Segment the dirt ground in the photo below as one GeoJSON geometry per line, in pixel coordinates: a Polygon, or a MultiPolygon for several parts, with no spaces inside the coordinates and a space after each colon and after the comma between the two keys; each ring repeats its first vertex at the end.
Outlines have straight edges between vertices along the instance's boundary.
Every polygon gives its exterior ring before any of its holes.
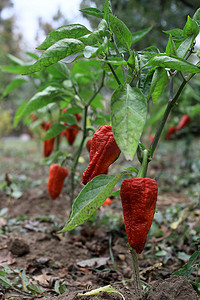
{"type": "MultiPolygon", "coordinates": [[[[0,263],[2,267],[6,265],[12,272],[8,275],[9,281],[17,283],[11,287],[7,288],[1,282],[2,277],[0,276],[0,299],[44,299],[57,300],[98,299],[128,299],[137,300],[133,290],[131,257],[126,244],[126,236],[124,228],[120,199],[116,197],[112,201],[111,206],[101,207],[97,212],[95,216],[82,226],[70,232],[63,234],[57,234],[63,227],[68,218],[70,209],[69,202],[69,190],[66,186],[59,198],[52,202],[46,190],[46,179],[48,175],[48,167],[37,166],[27,175],[32,181],[41,180],[35,187],[32,183],[31,188],[26,188],[18,199],[7,195],[4,191],[0,191],[0,226],[1,230],[0,239],[0,263]],[[109,293],[102,291],[92,296],[77,296],[78,293],[84,293],[110,284],[117,292],[109,293]],[[23,285],[27,279],[32,284],[41,287],[42,291],[35,295],[30,294],[23,285]],[[63,284],[65,288],[64,293],[60,292],[63,284]]],[[[187,238],[181,238],[184,222],[180,219],[180,225],[174,229],[170,228],[171,221],[161,220],[156,222],[158,231],[162,229],[162,234],[150,232],[145,249],[138,257],[140,270],[140,276],[144,292],[143,300],[196,300],[198,297],[192,285],[183,276],[170,276],[188,261],[188,257],[197,249],[187,238]],[[182,251],[189,256],[181,259],[176,254],[182,251]],[[163,250],[166,254],[162,255],[163,250]]],[[[200,226],[199,221],[200,214],[184,191],[164,191],[159,192],[157,209],[164,215],[169,206],[182,205],[187,202],[193,210],[192,215],[185,209],[187,222],[191,223],[195,227],[200,226]]],[[[162,168],[158,162],[151,166],[151,174],[157,173],[162,168]]],[[[11,154],[7,154],[7,167],[12,159],[11,154]]],[[[81,185],[77,186],[76,194],[80,191],[81,185]]],[[[21,171],[17,172],[17,165],[14,173],[19,175],[21,171]]]]}

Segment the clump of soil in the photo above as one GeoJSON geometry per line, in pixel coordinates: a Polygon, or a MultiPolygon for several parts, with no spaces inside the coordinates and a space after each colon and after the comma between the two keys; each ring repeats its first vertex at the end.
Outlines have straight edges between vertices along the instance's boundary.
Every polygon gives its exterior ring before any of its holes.
{"type": "Polygon", "coordinates": [[[192,287],[187,280],[183,277],[178,276],[174,276],[174,277],[164,280],[160,279],[155,282],[152,286],[150,291],[147,297],[144,298],[147,300],[198,300],[197,294],[196,293],[193,289],[192,287]]]}
{"type": "Polygon", "coordinates": [[[8,250],[12,252],[11,253],[17,256],[22,256],[29,253],[30,251],[29,245],[28,244],[25,240],[25,239],[20,236],[15,234],[11,234],[8,238],[7,247],[8,245],[8,250]]]}

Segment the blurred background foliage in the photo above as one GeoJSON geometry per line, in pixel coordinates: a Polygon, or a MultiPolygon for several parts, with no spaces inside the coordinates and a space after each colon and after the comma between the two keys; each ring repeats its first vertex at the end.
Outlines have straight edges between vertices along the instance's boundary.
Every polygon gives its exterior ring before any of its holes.
{"type": "MultiPolygon", "coordinates": [[[[198,0],[191,1],[187,0],[130,0],[112,0],[113,13],[126,24],[132,33],[148,27],[153,25],[153,29],[149,35],[137,43],[137,50],[142,49],[150,45],[154,45],[158,47],[161,51],[165,51],[166,42],[167,38],[163,31],[168,30],[175,28],[182,28],[185,23],[187,15],[193,16],[194,12],[198,9],[200,4],[198,0]]],[[[92,6],[97,8],[103,10],[104,1],[100,0],[82,0],[80,7],[81,9],[92,6]]],[[[88,18],[93,29],[98,25],[98,19],[91,16],[83,15],[88,18]]]]}

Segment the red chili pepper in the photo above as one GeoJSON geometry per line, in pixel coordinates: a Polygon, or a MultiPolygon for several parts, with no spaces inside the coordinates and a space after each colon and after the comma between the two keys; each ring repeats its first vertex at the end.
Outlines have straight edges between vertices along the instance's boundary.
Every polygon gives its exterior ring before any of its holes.
{"type": "MultiPolygon", "coordinates": [[[[67,123],[64,123],[64,124],[69,127],[61,133],[60,136],[61,138],[64,134],[65,135],[70,145],[73,145],[74,142],[77,134],[78,134],[79,130],[79,127],[75,124],[71,124],[71,125],[67,123]]],[[[81,114],[77,113],[73,115],[76,117],[76,118],[78,122],[80,121],[82,117],[81,114]]],[[[64,114],[67,110],[65,107],[62,111],[64,114]]]]}
{"type": "Polygon", "coordinates": [[[49,195],[51,196],[52,200],[55,200],[60,194],[63,188],[65,178],[68,176],[68,169],[58,165],[59,164],[52,164],[49,169],[49,177],[47,185],[49,195]]]}
{"type": "Polygon", "coordinates": [[[41,123],[41,127],[46,131],[50,130],[49,129],[52,125],[52,121],[48,121],[50,122],[43,122],[41,123]]]}
{"type": "Polygon", "coordinates": [[[153,136],[150,136],[150,141],[153,142],[155,135],[151,135],[153,136]]]}
{"type": "Polygon", "coordinates": [[[86,147],[88,151],[89,153],[90,151],[92,139],[89,139],[86,144],[86,147]]]}
{"type": "Polygon", "coordinates": [[[109,196],[104,202],[102,205],[105,206],[110,206],[112,202],[112,201],[109,196]]]}
{"type": "Polygon", "coordinates": [[[76,113],[78,114],[74,114],[78,122],[80,121],[82,117],[80,113],[76,113]]]}
{"type": "Polygon", "coordinates": [[[37,119],[37,116],[33,113],[31,113],[29,117],[34,123],[37,119]]]}
{"type": "Polygon", "coordinates": [[[177,131],[175,126],[173,126],[169,128],[167,134],[167,140],[171,140],[173,138],[171,137],[173,133],[177,131]]]}
{"type": "MultiPolygon", "coordinates": [[[[80,121],[82,117],[80,113],[76,113],[74,114],[78,122],[80,121]]],[[[67,110],[67,108],[63,108],[65,109],[62,109],[62,113],[65,113],[67,110]]]]}
{"type": "Polygon", "coordinates": [[[73,144],[79,131],[79,127],[77,125],[73,124],[74,125],[69,125],[70,127],[66,129],[65,134],[66,137],[70,145],[74,145],[73,144]]]}
{"type": "Polygon", "coordinates": [[[104,125],[106,126],[101,126],[94,134],[92,139],[90,151],[90,161],[88,167],[82,176],[82,182],[83,184],[87,184],[91,179],[98,175],[103,174],[107,174],[108,170],[108,168],[118,157],[120,153],[120,150],[115,140],[113,135],[112,128],[110,125],[104,125]]]}
{"type": "Polygon", "coordinates": [[[63,108],[65,109],[62,109],[62,113],[65,113],[67,110],[67,108],[63,108]]]}
{"type": "Polygon", "coordinates": [[[53,150],[55,141],[55,137],[48,139],[43,141],[43,153],[44,157],[49,157],[51,154],[53,150]]]}
{"type": "MultiPolygon", "coordinates": [[[[44,157],[49,157],[51,154],[53,150],[55,141],[55,137],[48,139],[44,141],[43,142],[43,153],[44,157]]],[[[45,122],[41,123],[42,128],[46,131],[50,130],[49,129],[52,125],[52,121],[48,122],[45,122]]]]}
{"type": "Polygon", "coordinates": [[[186,114],[182,116],[179,123],[176,127],[176,131],[178,131],[185,127],[186,126],[187,126],[190,121],[190,117],[186,114]]]}
{"type": "Polygon", "coordinates": [[[148,178],[133,178],[129,179],[126,179],[122,182],[120,194],[122,203],[125,226],[129,245],[135,249],[137,253],[141,253],[143,251],[148,233],[150,229],[152,223],[156,205],[157,195],[158,190],[156,181],[152,179],[148,178]]]}

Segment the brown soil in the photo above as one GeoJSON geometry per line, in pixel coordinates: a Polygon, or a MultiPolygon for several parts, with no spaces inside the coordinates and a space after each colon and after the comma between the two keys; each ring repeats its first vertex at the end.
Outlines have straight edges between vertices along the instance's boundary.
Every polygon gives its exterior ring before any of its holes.
{"type": "MultiPolygon", "coordinates": [[[[63,195],[55,201],[50,200],[45,187],[41,187],[24,193],[19,200],[9,199],[4,194],[0,194],[1,202],[1,209],[9,204],[9,209],[7,213],[7,222],[14,220],[14,224],[10,225],[8,235],[1,235],[0,246],[1,261],[7,262],[10,267],[17,269],[26,270],[26,274],[34,284],[38,284],[47,289],[48,299],[70,300],[83,299],[122,299],[121,294],[114,293],[100,292],[97,296],[77,297],[77,293],[84,293],[90,290],[108,285],[110,284],[127,299],[135,299],[132,283],[126,280],[131,279],[131,260],[126,245],[124,232],[122,228],[121,233],[113,231],[109,232],[105,226],[97,227],[86,225],[75,231],[61,235],[56,232],[63,227],[66,218],[66,204],[68,201],[68,197],[63,195]],[[65,281],[68,291],[58,297],[52,288],[56,280],[65,281]],[[111,242],[115,263],[117,267],[115,269],[111,259],[109,246],[111,242]],[[20,216],[24,216],[29,217],[24,220],[20,220],[20,216]]],[[[155,281],[161,274],[159,274],[160,265],[156,264],[153,260],[149,261],[142,255],[138,258],[143,269],[143,278],[154,282],[148,295],[145,295],[143,299],[152,300],[170,299],[183,300],[198,299],[191,285],[182,277],[173,277],[169,279],[160,279],[155,281]]],[[[17,295],[16,291],[9,290],[5,295],[7,300],[9,296],[15,297],[11,299],[30,299],[23,295],[17,295]]],[[[104,207],[103,211],[109,211],[112,207],[104,207]]],[[[117,198],[112,203],[117,206],[117,198]]]]}

